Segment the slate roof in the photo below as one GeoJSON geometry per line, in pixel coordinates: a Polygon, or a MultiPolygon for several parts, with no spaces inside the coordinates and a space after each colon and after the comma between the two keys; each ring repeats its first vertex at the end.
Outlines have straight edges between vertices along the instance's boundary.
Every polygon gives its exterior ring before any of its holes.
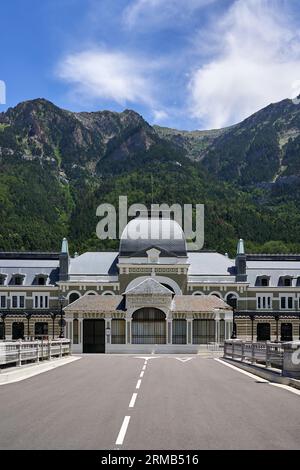
{"type": "Polygon", "coordinates": [[[209,312],[215,309],[227,310],[231,310],[228,304],[221,299],[215,296],[211,295],[175,295],[173,300],[172,307],[172,311],[177,312],[209,312]]]}
{"type": "Polygon", "coordinates": [[[90,313],[107,313],[124,312],[125,308],[124,297],[119,295],[114,296],[110,295],[84,295],[75,301],[64,308],[65,313],[77,313],[81,312],[86,311],[90,313]]]}
{"type": "Polygon", "coordinates": [[[286,276],[296,277],[300,277],[300,261],[287,261],[289,260],[281,261],[277,260],[269,261],[268,260],[262,261],[247,261],[247,280],[251,286],[255,286],[256,284],[257,277],[262,276],[267,276],[270,278],[269,283],[270,286],[278,286],[280,278],[286,276]]]}
{"type": "Polygon", "coordinates": [[[188,262],[190,265],[188,273],[190,276],[197,275],[203,276],[207,275],[214,276],[231,276],[235,274],[235,260],[230,259],[226,256],[216,252],[188,252],[188,262]]]}
{"type": "Polygon", "coordinates": [[[7,258],[1,259],[0,257],[0,274],[6,275],[4,285],[11,285],[14,274],[21,274],[24,278],[22,286],[17,287],[37,285],[36,275],[47,275],[46,285],[55,285],[59,278],[59,260],[51,259],[15,259],[7,258]]]}
{"type": "Polygon", "coordinates": [[[118,252],[87,252],[74,258],[71,258],[70,261],[69,273],[71,277],[79,275],[108,275],[113,276],[118,274],[117,266],[118,256],[118,252]]]}
{"type": "MultiPolygon", "coordinates": [[[[126,310],[125,297],[119,295],[115,296],[105,295],[85,295],[66,307],[64,309],[65,313],[81,313],[85,311],[91,313],[110,313],[123,312],[126,310]]],[[[171,311],[176,312],[211,312],[215,309],[228,310],[232,309],[222,300],[214,296],[208,296],[204,295],[200,296],[182,295],[175,295],[171,303],[171,311]]]]}

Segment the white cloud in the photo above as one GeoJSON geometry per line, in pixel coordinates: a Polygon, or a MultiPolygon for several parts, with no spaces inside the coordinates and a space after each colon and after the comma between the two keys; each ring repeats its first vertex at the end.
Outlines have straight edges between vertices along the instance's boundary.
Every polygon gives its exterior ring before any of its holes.
{"type": "Polygon", "coordinates": [[[155,109],[152,111],[154,122],[160,122],[158,123],[164,122],[167,118],[168,120],[169,116],[168,112],[162,109],[155,109]]]}
{"type": "Polygon", "coordinates": [[[190,102],[190,108],[193,117],[199,119],[204,126],[209,128],[226,126],[239,121],[272,102],[276,102],[288,97],[293,97],[299,89],[300,69],[300,35],[298,30],[294,25],[287,9],[288,2],[275,0],[237,0],[223,17],[210,26],[210,31],[201,33],[201,42],[198,46],[205,54],[213,52],[213,58],[204,60],[204,63],[193,71],[189,84],[190,102]]]}
{"type": "Polygon", "coordinates": [[[165,25],[170,26],[169,19],[176,19],[176,25],[184,19],[190,16],[190,15],[197,10],[218,0],[185,0],[183,4],[183,0],[133,0],[124,11],[123,20],[125,25],[129,28],[137,27],[140,25],[143,29],[148,26],[152,27],[155,26],[161,27],[165,25]]]}
{"type": "Polygon", "coordinates": [[[64,58],[59,65],[57,71],[58,77],[74,85],[74,90],[76,94],[90,100],[98,99],[111,100],[123,106],[129,103],[137,103],[144,104],[148,106],[155,106],[154,93],[151,77],[151,73],[155,70],[157,64],[147,62],[139,57],[135,57],[119,52],[109,52],[95,49],[72,54],[64,58]]]}

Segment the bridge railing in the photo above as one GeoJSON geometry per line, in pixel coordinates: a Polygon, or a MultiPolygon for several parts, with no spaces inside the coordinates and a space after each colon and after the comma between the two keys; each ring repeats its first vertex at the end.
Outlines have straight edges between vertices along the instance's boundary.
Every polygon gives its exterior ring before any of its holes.
{"type": "Polygon", "coordinates": [[[50,360],[55,357],[62,357],[71,354],[71,347],[70,340],[66,339],[45,340],[25,341],[20,340],[14,341],[0,341],[0,366],[11,365],[15,364],[19,366],[26,362],[38,362],[42,360],[50,360]]]}
{"type": "Polygon", "coordinates": [[[269,368],[271,367],[281,369],[282,375],[300,378],[300,342],[290,342],[274,343],[269,341],[263,342],[253,342],[237,340],[226,340],[224,344],[224,357],[243,362],[262,364],[269,368]]]}

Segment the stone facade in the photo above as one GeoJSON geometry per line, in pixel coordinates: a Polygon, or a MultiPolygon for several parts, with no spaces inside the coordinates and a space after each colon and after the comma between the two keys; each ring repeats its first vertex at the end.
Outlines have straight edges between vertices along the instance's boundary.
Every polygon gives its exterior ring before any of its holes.
{"type": "Polygon", "coordinates": [[[187,253],[183,248],[185,242],[183,233],[179,243],[148,239],[134,251],[134,244],[127,245],[125,240],[121,240],[120,252],[101,252],[70,256],[67,241],[63,240],[61,253],[0,253],[0,338],[11,339],[26,336],[58,336],[61,332],[60,318],[63,314],[66,322],[63,326],[63,333],[73,341],[73,350],[80,352],[83,348],[84,320],[104,320],[106,332],[111,331],[112,320],[123,319],[127,324],[117,326],[125,337],[123,346],[112,345],[111,333],[105,333],[106,351],[138,349],[131,344],[131,321],[135,311],[148,307],[159,310],[166,315],[165,345],[173,348],[174,332],[172,323],[176,320],[185,320],[187,324],[180,323],[180,327],[186,334],[186,351],[193,346],[193,340],[202,341],[202,333],[195,335],[195,328],[200,328],[199,324],[193,321],[202,320],[201,328],[213,328],[207,321],[214,320],[213,333],[207,333],[207,339],[210,343],[213,335],[216,342],[230,337],[233,330],[232,310],[226,310],[226,303],[233,309],[237,338],[249,340],[298,340],[300,331],[300,255],[255,255],[245,253],[244,243],[239,240],[236,258],[231,260],[227,255],[211,252],[187,253]],[[101,296],[124,298],[125,308],[108,311],[93,311],[88,304],[82,311],[71,310],[78,300],[86,296],[94,296],[102,306],[101,296]],[[180,296],[184,299],[193,296],[203,297],[202,304],[207,296],[216,296],[224,302],[218,312],[214,307],[199,312],[201,301],[192,312],[187,301],[181,310],[171,309],[171,303],[180,296]],[[157,292],[132,296],[132,292],[149,279],[168,290],[168,306],[164,305],[167,298],[157,292]]]}

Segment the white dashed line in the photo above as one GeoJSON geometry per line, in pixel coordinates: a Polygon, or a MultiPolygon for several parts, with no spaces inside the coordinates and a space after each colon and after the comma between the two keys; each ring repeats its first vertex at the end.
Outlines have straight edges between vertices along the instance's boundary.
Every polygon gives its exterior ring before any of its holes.
{"type": "Polygon", "coordinates": [[[145,371],[146,367],[146,364],[145,364],[142,369],[142,371],[145,371]]]}
{"type": "Polygon", "coordinates": [[[137,393],[133,393],[129,406],[129,408],[133,408],[134,407],[137,396],[137,393]]]}
{"type": "Polygon", "coordinates": [[[125,416],[120,430],[116,441],[116,445],[122,445],[126,434],[130,419],[130,416],[125,416]]]}
{"type": "Polygon", "coordinates": [[[140,378],[142,378],[144,376],[144,372],[143,370],[140,374],[140,378]]]}
{"type": "Polygon", "coordinates": [[[141,384],[141,380],[140,378],[137,382],[136,389],[139,389],[141,384]]]}

